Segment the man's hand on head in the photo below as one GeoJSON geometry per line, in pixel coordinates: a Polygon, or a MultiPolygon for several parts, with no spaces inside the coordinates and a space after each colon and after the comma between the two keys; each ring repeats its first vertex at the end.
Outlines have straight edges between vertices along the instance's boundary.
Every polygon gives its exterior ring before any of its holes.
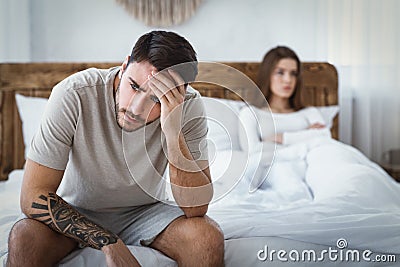
{"type": "Polygon", "coordinates": [[[181,76],[176,71],[169,69],[149,75],[149,87],[159,99],[161,106],[161,110],[160,119],[161,127],[167,139],[170,138],[177,139],[180,131],[181,127],[183,104],[186,92],[185,83],[181,76]]]}

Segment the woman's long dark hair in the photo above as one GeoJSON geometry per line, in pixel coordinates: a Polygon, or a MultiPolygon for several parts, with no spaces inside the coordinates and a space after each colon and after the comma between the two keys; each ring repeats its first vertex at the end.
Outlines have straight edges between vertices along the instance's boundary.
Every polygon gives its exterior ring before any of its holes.
{"type": "Polygon", "coordinates": [[[259,87],[264,95],[267,101],[269,101],[271,94],[271,90],[270,86],[271,82],[271,77],[276,66],[281,59],[289,58],[295,60],[297,64],[297,72],[296,83],[294,91],[292,95],[289,100],[290,107],[297,111],[303,108],[304,106],[302,103],[300,92],[302,85],[302,72],[301,63],[298,57],[294,51],[287,47],[283,46],[278,46],[266,52],[268,53],[264,57],[259,69],[257,82],[259,87]]]}

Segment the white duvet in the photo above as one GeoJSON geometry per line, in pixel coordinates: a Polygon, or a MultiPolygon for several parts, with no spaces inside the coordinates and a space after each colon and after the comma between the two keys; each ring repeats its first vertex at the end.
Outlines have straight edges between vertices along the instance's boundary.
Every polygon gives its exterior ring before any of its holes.
{"type": "MultiPolygon", "coordinates": [[[[277,151],[267,179],[254,193],[249,193],[249,183],[254,177],[254,171],[259,164],[242,151],[219,151],[213,160],[211,168],[212,176],[216,179],[215,190],[219,195],[210,206],[209,215],[221,225],[226,239],[249,237],[264,237],[275,236],[322,245],[335,246],[338,239],[345,238],[348,248],[367,249],[377,252],[400,254],[400,186],[379,167],[354,148],[333,140],[322,139],[281,148],[277,151]],[[225,191],[230,191],[223,197],[225,191]]],[[[0,185],[1,210],[0,225],[0,256],[5,252],[8,232],[19,212],[18,203],[19,186],[21,182],[22,171],[15,172],[8,182],[0,185]]],[[[104,257],[101,252],[87,248],[68,257],[61,266],[104,266],[104,257]]],[[[156,251],[147,248],[129,247],[138,260],[147,266],[175,266],[175,262],[156,251]]],[[[269,165],[263,164],[261,169],[268,170],[269,165]]]]}
{"type": "MultiPolygon", "coordinates": [[[[240,182],[238,187],[234,188],[228,196],[212,205],[209,214],[220,223],[227,239],[242,237],[263,236],[276,236],[323,245],[335,246],[338,239],[345,238],[348,248],[369,249],[377,252],[394,253],[400,253],[400,186],[376,164],[372,162],[356,149],[352,147],[331,139],[319,139],[278,149],[268,176],[257,191],[251,194],[247,193],[249,180],[253,177],[246,177],[240,182]]],[[[246,158],[246,153],[242,152],[235,156],[246,158]]],[[[249,167],[253,168],[250,162],[249,167]]],[[[253,178],[263,180],[257,177],[253,178]]]]}

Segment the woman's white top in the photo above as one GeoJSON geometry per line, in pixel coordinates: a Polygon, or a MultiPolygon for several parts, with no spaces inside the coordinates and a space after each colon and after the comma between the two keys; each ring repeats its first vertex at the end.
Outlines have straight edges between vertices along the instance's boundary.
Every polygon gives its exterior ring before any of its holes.
{"type": "Polygon", "coordinates": [[[272,135],[282,133],[282,145],[288,145],[323,136],[332,137],[329,128],[314,129],[308,129],[309,126],[316,123],[327,125],[318,109],[314,107],[308,107],[295,112],[287,113],[271,113],[271,112],[259,109],[253,106],[245,106],[240,112],[240,122],[239,137],[242,149],[247,150],[254,150],[259,143],[268,141],[272,135]]]}

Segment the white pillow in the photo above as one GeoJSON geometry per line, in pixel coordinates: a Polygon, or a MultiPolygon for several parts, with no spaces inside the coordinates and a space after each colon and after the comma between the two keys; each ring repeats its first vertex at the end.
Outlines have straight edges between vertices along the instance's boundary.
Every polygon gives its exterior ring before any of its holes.
{"type": "Polygon", "coordinates": [[[208,97],[202,97],[206,112],[209,131],[208,132],[208,140],[210,156],[216,153],[212,150],[214,149],[218,151],[227,150],[240,150],[238,131],[239,111],[245,104],[241,101],[223,99],[208,97]]]}
{"type": "MultiPolygon", "coordinates": [[[[237,186],[243,187],[242,192],[246,192],[248,186],[248,182],[239,183],[244,177],[248,176],[250,171],[249,167],[250,161],[249,155],[245,151],[229,150],[223,151],[216,151],[215,157],[210,159],[209,164],[211,177],[213,182],[213,186],[214,192],[212,202],[216,201],[222,198],[237,186]]],[[[169,165],[168,164],[164,173],[163,178],[168,182],[166,188],[166,200],[175,202],[170,185],[169,165]]]]}
{"type": "Polygon", "coordinates": [[[42,116],[45,110],[46,105],[48,100],[47,98],[34,97],[19,95],[21,94],[16,94],[15,96],[17,107],[22,123],[23,138],[25,147],[24,155],[26,159],[26,157],[30,147],[31,142],[34,136],[39,129],[40,124],[42,116]]]}
{"type": "Polygon", "coordinates": [[[332,105],[330,106],[320,106],[316,107],[320,112],[326,124],[326,125],[329,129],[332,128],[333,124],[333,120],[339,111],[339,106],[337,105],[332,105]]]}

